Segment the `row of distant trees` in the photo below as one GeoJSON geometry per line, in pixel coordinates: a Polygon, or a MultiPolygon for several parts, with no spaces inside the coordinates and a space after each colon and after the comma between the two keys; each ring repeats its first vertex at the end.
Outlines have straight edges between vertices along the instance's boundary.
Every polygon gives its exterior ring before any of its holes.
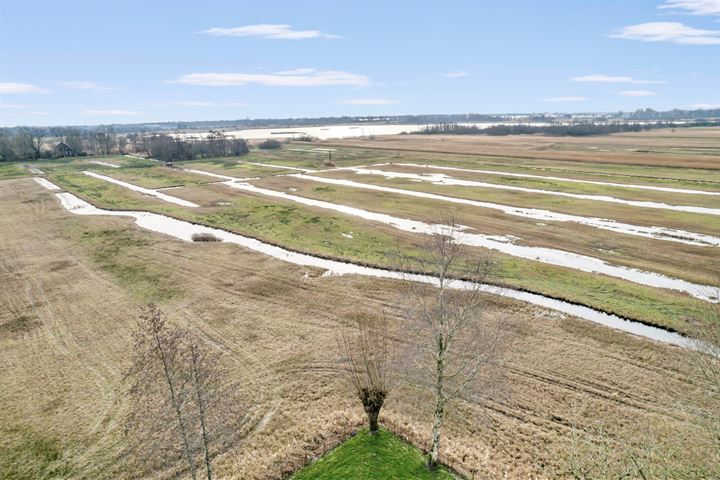
{"type": "MultiPolygon", "coordinates": [[[[571,120],[577,116],[570,113],[561,114],[529,113],[517,113],[511,114],[485,114],[473,113],[451,114],[393,115],[371,116],[349,116],[333,117],[245,119],[183,122],[156,122],[144,124],[115,125],[115,129],[120,133],[141,132],[156,132],[178,130],[195,129],[203,131],[219,129],[228,130],[247,128],[280,128],[291,127],[381,123],[400,124],[427,124],[477,122],[498,122],[520,117],[529,122],[551,122],[560,118],[571,120]]],[[[606,120],[616,118],[632,120],[679,120],[720,118],[720,109],[709,109],[657,111],[647,108],[629,112],[622,111],[603,114],[592,114],[596,120],[606,120]]]]}
{"type": "Polygon", "coordinates": [[[166,162],[170,162],[203,158],[213,158],[235,156],[239,156],[249,153],[248,143],[243,139],[235,138],[227,136],[221,132],[211,131],[206,137],[199,139],[185,139],[165,134],[157,134],[149,136],[142,136],[135,134],[127,135],[133,138],[133,147],[136,152],[144,154],[151,158],[166,162]]]}
{"type": "MultiPolygon", "coordinates": [[[[14,129],[0,129],[0,161],[31,161],[50,158],[96,155],[127,154],[131,153],[143,155],[167,162],[205,158],[239,156],[248,153],[249,149],[246,140],[226,136],[223,132],[212,131],[204,138],[185,139],[165,134],[130,133],[126,135],[118,135],[111,126],[102,126],[90,130],[71,127],[22,127],[14,129]]],[[[274,140],[261,144],[261,148],[280,148],[280,143],[274,140]]]]}
{"type": "Polygon", "coordinates": [[[422,134],[469,135],[485,135],[500,136],[530,134],[539,134],[555,136],[580,136],[603,135],[614,133],[635,132],[661,128],[695,126],[716,126],[720,125],[718,121],[697,121],[692,123],[682,124],[669,122],[647,123],[579,123],[564,125],[524,125],[520,124],[510,125],[499,125],[487,127],[480,127],[473,125],[466,125],[454,123],[446,123],[429,126],[418,132],[422,134]]]}
{"type": "Polygon", "coordinates": [[[26,161],[65,156],[106,155],[117,152],[123,153],[128,144],[128,138],[116,135],[112,126],[101,126],[90,130],[83,130],[72,127],[21,127],[13,129],[0,129],[0,161],[26,161]],[[61,144],[63,148],[58,148],[61,144]]]}

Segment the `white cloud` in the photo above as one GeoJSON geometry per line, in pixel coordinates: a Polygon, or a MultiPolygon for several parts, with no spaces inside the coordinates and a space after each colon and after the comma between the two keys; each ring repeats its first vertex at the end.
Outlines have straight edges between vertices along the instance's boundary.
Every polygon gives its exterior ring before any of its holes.
{"type": "Polygon", "coordinates": [[[662,5],[658,6],[659,9],[680,10],[685,10],[681,13],[686,13],[692,15],[720,15],[720,1],[716,0],[666,0],[662,5]]]}
{"type": "Polygon", "coordinates": [[[227,73],[195,73],[183,75],[174,82],[191,85],[202,86],[239,86],[251,84],[256,84],[268,86],[300,86],[304,87],[315,86],[367,86],[370,82],[366,76],[339,71],[320,71],[313,69],[300,69],[284,71],[268,74],[227,73]]]}
{"type": "Polygon", "coordinates": [[[61,82],[61,85],[69,89],[75,90],[98,91],[109,91],[116,90],[116,88],[109,86],[100,85],[95,82],[89,81],[71,81],[69,82],[61,82]]]}
{"type": "Polygon", "coordinates": [[[199,32],[213,36],[247,37],[267,39],[284,40],[299,40],[317,38],[325,38],[332,39],[341,37],[336,35],[324,33],[317,30],[293,30],[291,25],[281,24],[257,24],[231,28],[227,28],[217,27],[199,32]]]}
{"type": "Polygon", "coordinates": [[[0,83],[0,94],[42,94],[49,93],[49,90],[34,85],[19,83],[11,83],[0,83]]]}
{"type": "Polygon", "coordinates": [[[128,116],[143,115],[143,112],[123,110],[83,110],[80,115],[89,116],[128,116]]]}
{"type": "Polygon", "coordinates": [[[580,102],[588,100],[588,97],[580,96],[565,96],[563,97],[552,97],[543,99],[543,101],[550,102],[580,102]]]}
{"type": "Polygon", "coordinates": [[[2,107],[2,109],[27,109],[32,107],[30,105],[22,104],[10,104],[0,103],[0,107],[2,107]]]}
{"type": "Polygon", "coordinates": [[[699,103],[697,104],[690,105],[690,108],[695,109],[718,109],[720,108],[720,104],[699,103]]]}
{"type": "Polygon", "coordinates": [[[621,83],[644,84],[664,84],[668,82],[661,80],[640,80],[627,76],[613,76],[602,74],[595,74],[571,78],[571,81],[578,82],[611,83],[621,83]]]}
{"type": "Polygon", "coordinates": [[[623,27],[619,32],[609,35],[612,38],[635,40],[646,42],[667,42],[685,45],[715,45],[720,44],[720,31],[698,29],[690,27],[678,22],[651,22],[623,27]]]}
{"type": "Polygon", "coordinates": [[[652,91],[646,90],[629,90],[625,91],[621,91],[617,92],[619,94],[623,96],[630,97],[639,97],[656,96],[657,94],[658,93],[652,91]]]}
{"type": "Polygon", "coordinates": [[[443,73],[442,75],[446,77],[454,78],[458,78],[467,76],[471,75],[467,72],[463,71],[450,71],[452,72],[443,73]]]}
{"type": "Polygon", "coordinates": [[[357,99],[353,99],[341,100],[337,102],[339,103],[355,105],[382,105],[395,104],[399,102],[393,99],[373,98],[359,98],[357,99]]]}
{"type": "Polygon", "coordinates": [[[317,69],[311,68],[295,68],[297,69],[286,70],[278,72],[275,73],[278,75],[301,75],[312,74],[317,69]]]}

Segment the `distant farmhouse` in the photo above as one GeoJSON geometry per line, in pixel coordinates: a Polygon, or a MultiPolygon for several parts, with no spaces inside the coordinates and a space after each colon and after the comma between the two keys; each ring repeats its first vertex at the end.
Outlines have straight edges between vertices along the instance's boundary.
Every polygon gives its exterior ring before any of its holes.
{"type": "Polygon", "coordinates": [[[77,152],[64,142],[59,142],[53,150],[52,155],[53,158],[57,158],[72,157],[77,156],[77,152]]]}

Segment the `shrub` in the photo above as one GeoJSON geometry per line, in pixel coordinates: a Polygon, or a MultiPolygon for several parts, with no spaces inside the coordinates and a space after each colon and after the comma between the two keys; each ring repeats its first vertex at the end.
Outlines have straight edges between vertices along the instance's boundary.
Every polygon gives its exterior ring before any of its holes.
{"type": "Polygon", "coordinates": [[[192,235],[192,241],[197,242],[219,242],[222,240],[221,239],[210,233],[196,233],[192,235]]]}
{"type": "Polygon", "coordinates": [[[282,145],[278,140],[272,139],[268,139],[259,144],[258,148],[270,150],[271,149],[279,149],[283,146],[282,145]]]}

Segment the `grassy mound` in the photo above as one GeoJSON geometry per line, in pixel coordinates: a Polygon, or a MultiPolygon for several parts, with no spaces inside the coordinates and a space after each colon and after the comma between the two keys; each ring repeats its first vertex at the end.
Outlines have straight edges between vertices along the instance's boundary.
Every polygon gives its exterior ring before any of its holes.
{"type": "Polygon", "coordinates": [[[381,430],[377,435],[370,435],[367,430],[362,430],[352,438],[292,476],[290,480],[310,480],[335,479],[356,480],[385,479],[456,479],[457,477],[442,467],[431,473],[426,466],[426,457],[415,447],[385,430],[381,430]]]}

